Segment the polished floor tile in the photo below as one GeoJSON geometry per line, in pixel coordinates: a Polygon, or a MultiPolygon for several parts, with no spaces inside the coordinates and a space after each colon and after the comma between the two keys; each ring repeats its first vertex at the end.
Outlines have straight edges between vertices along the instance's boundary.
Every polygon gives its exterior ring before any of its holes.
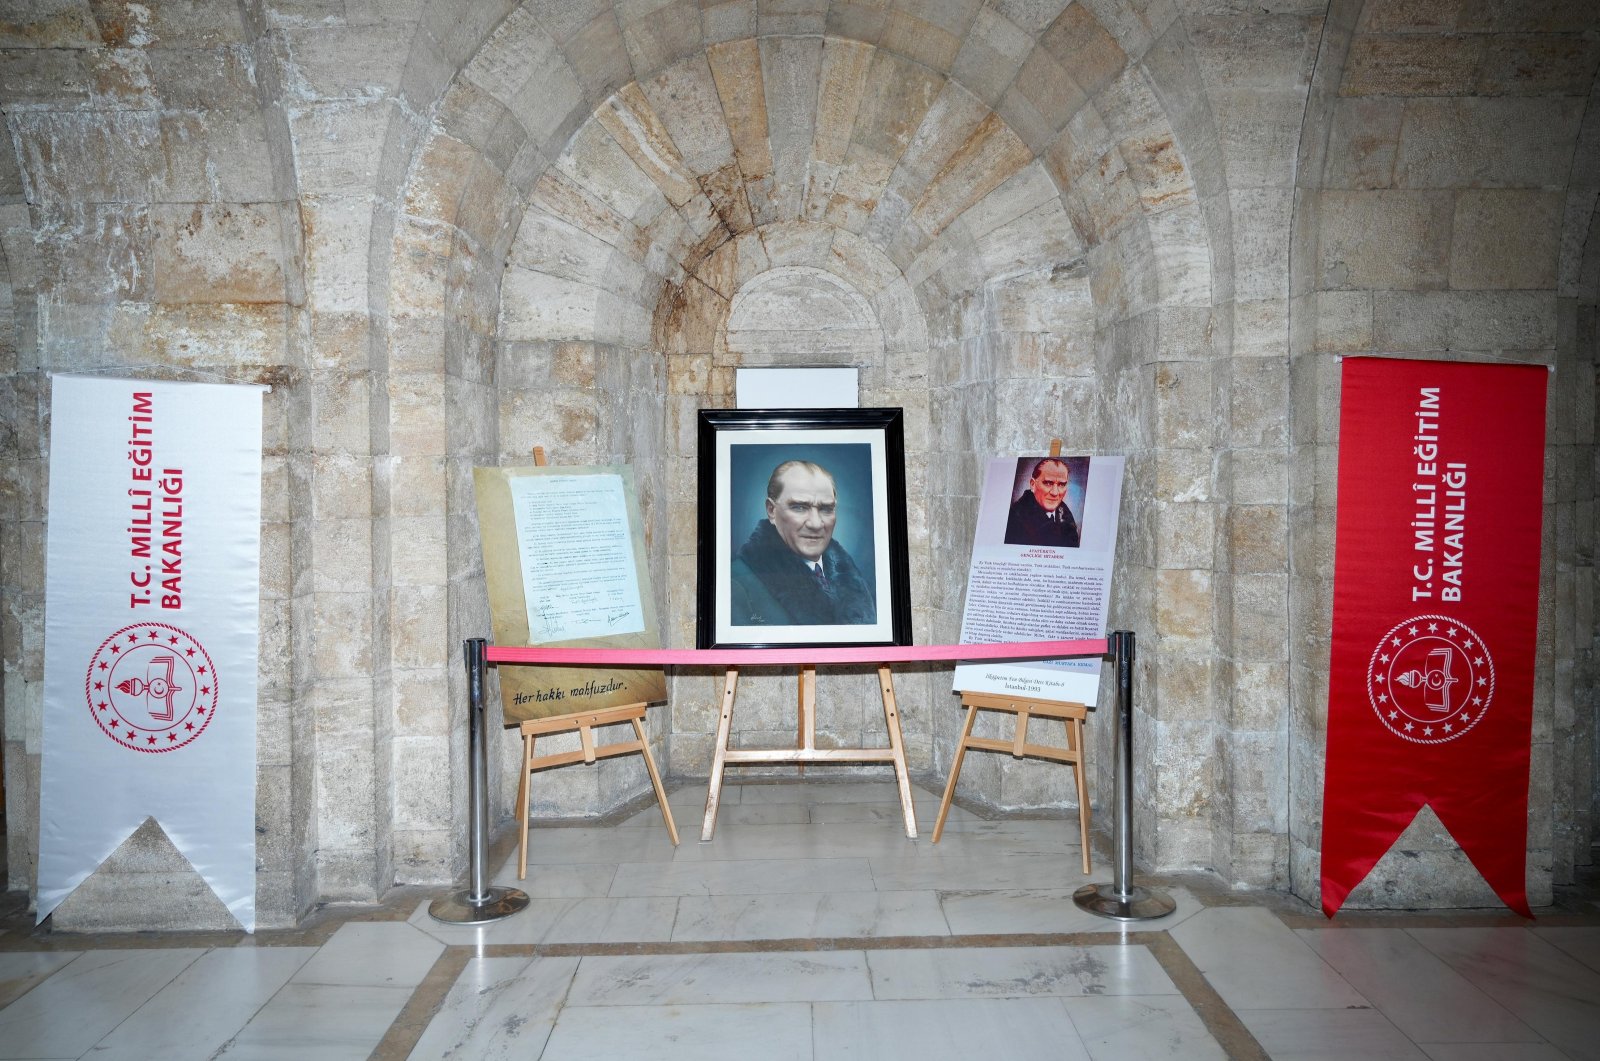
{"type": "Polygon", "coordinates": [[[1206,908],[1175,927],[1171,934],[1223,998],[1234,1010],[1298,1008],[1342,1009],[1368,1005],[1367,1000],[1344,980],[1316,951],[1266,909],[1236,908],[1206,908]]]}
{"type": "Polygon", "coordinates": [[[1540,1035],[1401,929],[1329,929],[1298,932],[1346,981],[1412,1040],[1421,1043],[1475,1042],[1510,1043],[1542,1042],[1540,1035]]]}
{"type": "Polygon", "coordinates": [[[808,1061],[813,1058],[810,1004],[803,1003],[729,1003],[694,1005],[657,1005],[634,1007],[600,1007],[568,1006],[562,1011],[543,1054],[550,1061],[616,1061],[627,1058],[649,1058],[655,1061],[808,1061]]]}
{"type": "Polygon", "coordinates": [[[1560,927],[1556,928],[1536,928],[1532,931],[1540,939],[1576,959],[1592,970],[1600,973],[1600,927],[1560,927]]]}
{"type": "Polygon", "coordinates": [[[719,896],[689,896],[678,900],[678,918],[671,937],[679,941],[743,940],[846,937],[943,936],[950,932],[934,892],[900,892],[862,891],[719,896]]]}
{"type": "Polygon", "coordinates": [[[775,858],[751,861],[713,861],[664,864],[625,864],[619,867],[610,892],[611,896],[722,895],[830,891],[874,891],[875,883],[866,860],[857,858],[801,859],[775,858]]]}
{"type": "Polygon", "coordinates": [[[1123,996],[1108,995],[1065,998],[1061,1001],[1093,1061],[1136,1061],[1140,1059],[1180,1061],[1223,1061],[1227,1055],[1207,1030],[1203,1022],[1186,1000],[1179,996],[1133,995],[1123,996]]]}
{"type": "Polygon", "coordinates": [[[1379,1012],[1368,1008],[1286,1008],[1241,1010],[1239,1015],[1261,1046],[1274,1061],[1427,1061],[1427,1055],[1379,1012]]]}
{"type": "Polygon", "coordinates": [[[106,950],[83,953],[0,1012],[0,1058],[79,1058],[152,999],[205,952],[197,948],[178,948],[167,950],[106,950]]]}
{"type": "Polygon", "coordinates": [[[1051,997],[1024,997],[819,1003],[814,1006],[814,1053],[807,1057],[872,1061],[929,1061],[936,1058],[977,1058],[995,1056],[1024,1061],[1092,1061],[1092,1056],[1075,1032],[1060,999],[1051,997]]]}
{"type": "Polygon", "coordinates": [[[294,983],[308,984],[414,988],[421,981],[443,950],[443,944],[411,925],[403,923],[369,923],[353,922],[340,926],[330,939],[294,975],[294,983]]]}
{"type": "Polygon", "coordinates": [[[71,938],[16,925],[0,936],[0,1059],[188,1059],[568,1061],[587,1058],[1017,1058],[1021,1059],[1426,1058],[1436,1061],[1600,1061],[1600,908],[1551,926],[1431,916],[1423,929],[1403,915],[1316,921],[1281,895],[1253,903],[1198,876],[1168,888],[1178,908],[1164,919],[1119,923],[1078,910],[1071,895],[1084,882],[1110,879],[1109,864],[1084,878],[1072,819],[985,819],[955,807],[940,844],[930,843],[938,794],[917,790],[918,840],[905,838],[894,783],[808,781],[727,785],[716,839],[696,840],[705,789],[682,788],[671,797],[685,841],[674,849],[652,804],[615,826],[536,825],[527,879],[515,880],[516,856],[501,842],[492,879],[530,895],[526,910],[487,925],[445,925],[428,914],[435,891],[325,919],[313,930],[198,947],[187,937],[71,938]]]}
{"type": "Polygon", "coordinates": [[[1552,1043],[1575,1058],[1600,1058],[1600,974],[1523,927],[1503,928],[1436,928],[1408,930],[1421,944],[1552,1043]]]}
{"type": "Polygon", "coordinates": [[[6,1006],[79,956],[82,951],[57,951],[59,952],[10,953],[0,952],[0,1007],[6,1006]]]}
{"type": "Polygon", "coordinates": [[[1073,890],[981,890],[947,891],[939,893],[941,908],[954,935],[975,935],[1001,933],[1066,933],[1118,931],[1123,932],[1171,929],[1199,911],[1202,905],[1185,889],[1172,889],[1167,892],[1176,904],[1175,912],[1162,918],[1135,922],[1122,922],[1107,919],[1080,909],[1073,900],[1073,890]]]}
{"type": "Polygon", "coordinates": [[[226,1061],[355,1061],[369,1057],[409,998],[410,988],[291,983],[282,988],[215,1056],[226,1061]]]}
{"type": "Polygon", "coordinates": [[[567,991],[578,964],[578,958],[471,958],[409,1056],[414,1061],[444,1061],[448,1059],[472,1059],[476,1061],[514,1061],[539,1057],[564,1003],[567,991]]]}
{"type": "Polygon", "coordinates": [[[940,948],[873,951],[869,955],[874,997],[881,999],[935,999],[1045,995],[1153,995],[1177,993],[1176,986],[1144,947],[1099,946],[1093,947],[940,948]]]}
{"type": "Polygon", "coordinates": [[[593,1006],[706,1005],[725,1003],[818,1001],[873,998],[865,955],[860,951],[802,953],[657,955],[584,957],[569,993],[568,1004],[593,1006]]]}
{"type": "Polygon", "coordinates": [[[313,948],[240,947],[208,950],[92,1049],[96,1061],[148,1061],[154,1057],[174,1061],[188,1058],[207,1059],[224,1046],[316,953],[313,948]]]}
{"type": "Polygon", "coordinates": [[[871,875],[878,887],[887,890],[1072,890],[1092,880],[1083,874],[1078,854],[1045,854],[1031,853],[1000,857],[962,857],[944,854],[939,857],[906,857],[874,858],[870,860],[871,875]]]}

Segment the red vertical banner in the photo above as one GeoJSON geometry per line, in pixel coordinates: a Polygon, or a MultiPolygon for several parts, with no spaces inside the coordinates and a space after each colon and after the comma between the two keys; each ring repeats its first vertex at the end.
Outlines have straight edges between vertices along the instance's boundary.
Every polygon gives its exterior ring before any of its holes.
{"type": "Polygon", "coordinates": [[[1527,804],[1540,554],[1547,367],[1370,358],[1343,361],[1334,587],[1321,868],[1322,909],[1330,918],[1427,803],[1502,901],[1529,917],[1525,880],[1527,804]]]}

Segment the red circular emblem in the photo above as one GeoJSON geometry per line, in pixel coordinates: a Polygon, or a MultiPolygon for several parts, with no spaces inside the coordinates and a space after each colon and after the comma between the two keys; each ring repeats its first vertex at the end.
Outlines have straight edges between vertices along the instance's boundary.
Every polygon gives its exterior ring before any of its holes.
{"type": "Polygon", "coordinates": [[[1406,740],[1426,744],[1439,744],[1458,738],[1481,721],[1492,701],[1496,681],[1491,655],[1479,636],[1464,624],[1439,614],[1417,616],[1396,625],[1379,641],[1368,668],[1368,697],[1381,722],[1392,732],[1406,740]]]}
{"type": "Polygon", "coordinates": [[[168,624],[145,622],[126,626],[105,640],[94,653],[87,671],[85,689],[89,711],[103,732],[123,746],[143,752],[163,752],[183,747],[200,735],[211,721],[218,702],[218,685],[213,663],[203,646],[184,630],[168,624]]]}

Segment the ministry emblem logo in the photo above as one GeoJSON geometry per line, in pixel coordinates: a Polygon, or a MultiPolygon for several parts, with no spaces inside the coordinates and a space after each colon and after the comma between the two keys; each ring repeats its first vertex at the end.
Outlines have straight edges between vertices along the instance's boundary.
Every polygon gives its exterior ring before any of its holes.
{"type": "Polygon", "coordinates": [[[105,640],[91,657],[85,681],[86,702],[98,727],[119,744],[141,752],[164,752],[183,747],[197,738],[212,720],[219,696],[214,664],[202,645],[187,632],[169,624],[145,622],[124,627],[105,640]]]}
{"type": "Polygon", "coordinates": [[[1424,744],[1439,744],[1458,738],[1480,722],[1490,706],[1495,686],[1493,659],[1480,637],[1465,624],[1442,615],[1429,614],[1414,617],[1394,626],[1377,644],[1369,664],[1367,684],[1369,699],[1381,722],[1401,739],[1424,744]]]}

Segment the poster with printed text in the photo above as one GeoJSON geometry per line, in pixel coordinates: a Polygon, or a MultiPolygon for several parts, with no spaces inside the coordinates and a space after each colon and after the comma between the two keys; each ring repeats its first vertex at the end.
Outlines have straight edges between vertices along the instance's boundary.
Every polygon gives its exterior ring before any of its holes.
{"type": "MultiPolygon", "coordinates": [[[[1125,459],[1119,456],[1031,456],[992,459],[986,467],[968,580],[960,644],[1105,638],[1125,459]]],[[[1094,705],[1098,697],[1100,657],[1029,662],[961,663],[955,669],[954,689],[1094,705]]]]}
{"type": "Polygon", "coordinates": [[[1321,871],[1322,909],[1331,917],[1426,804],[1430,806],[1489,884],[1510,908],[1528,916],[1525,873],[1533,679],[1540,560],[1547,368],[1539,366],[1350,357],[1343,362],[1321,871]]]}
{"type": "Polygon", "coordinates": [[[41,922],[149,817],[156,822],[247,931],[255,927],[255,788],[262,421],[262,387],[56,375],[52,380],[46,573],[45,673],[37,917],[41,922]]]}

